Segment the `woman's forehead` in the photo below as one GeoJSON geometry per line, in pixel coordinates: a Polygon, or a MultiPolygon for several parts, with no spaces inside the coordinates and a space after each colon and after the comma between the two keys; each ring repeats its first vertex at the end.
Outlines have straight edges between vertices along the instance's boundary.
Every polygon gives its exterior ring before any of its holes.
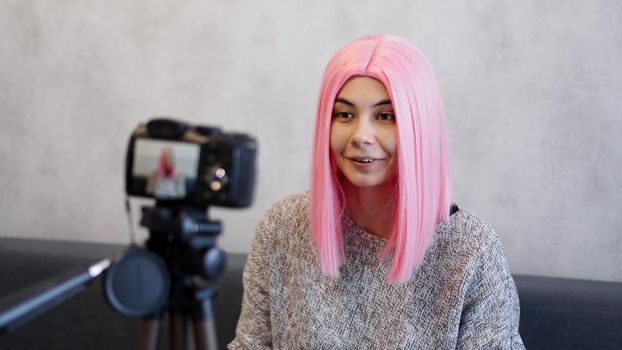
{"type": "Polygon", "coordinates": [[[358,106],[373,106],[379,103],[390,99],[389,93],[383,83],[374,78],[363,76],[358,76],[352,78],[345,83],[337,95],[335,102],[344,102],[344,100],[358,106]]]}

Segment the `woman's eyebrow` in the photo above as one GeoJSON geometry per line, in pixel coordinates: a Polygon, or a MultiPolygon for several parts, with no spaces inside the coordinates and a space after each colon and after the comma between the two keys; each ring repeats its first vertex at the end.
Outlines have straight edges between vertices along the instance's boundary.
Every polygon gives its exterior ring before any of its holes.
{"type": "MultiPolygon", "coordinates": [[[[339,97],[335,99],[335,103],[339,102],[350,106],[355,107],[355,104],[351,102],[346,99],[339,97]]],[[[375,107],[376,107],[388,104],[391,104],[391,100],[389,99],[387,99],[380,101],[372,106],[375,107]]]]}
{"type": "Polygon", "coordinates": [[[355,107],[354,103],[351,102],[343,98],[338,97],[335,99],[335,103],[339,102],[342,103],[343,103],[352,107],[355,107]]]}
{"type": "Polygon", "coordinates": [[[387,99],[383,100],[375,104],[374,103],[374,107],[377,107],[382,105],[391,104],[391,100],[390,99],[387,99]]]}

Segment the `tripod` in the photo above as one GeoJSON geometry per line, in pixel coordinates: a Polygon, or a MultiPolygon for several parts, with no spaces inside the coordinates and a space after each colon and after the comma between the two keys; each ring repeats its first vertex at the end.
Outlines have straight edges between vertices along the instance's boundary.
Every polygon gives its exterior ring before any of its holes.
{"type": "Polygon", "coordinates": [[[217,294],[218,288],[216,281],[224,269],[226,257],[224,252],[216,247],[216,240],[222,229],[220,222],[209,220],[206,208],[168,206],[158,202],[155,207],[143,207],[143,216],[140,224],[149,229],[150,234],[146,244],[147,251],[139,249],[129,253],[109,270],[106,277],[106,295],[113,308],[127,315],[144,317],[141,322],[139,340],[139,350],[156,350],[159,342],[159,331],[167,313],[170,326],[170,348],[174,350],[194,349],[199,350],[214,350],[218,348],[212,307],[212,303],[217,294]],[[147,298],[136,297],[144,291],[146,292],[147,298]]]}
{"type": "MultiPolygon", "coordinates": [[[[182,295],[181,300],[190,300],[189,305],[171,305],[169,310],[170,334],[170,348],[176,350],[189,349],[195,349],[199,350],[208,349],[218,349],[218,344],[212,310],[211,299],[215,297],[216,289],[208,286],[204,288],[198,287],[190,287],[188,291],[184,291],[182,287],[179,291],[182,295]],[[192,328],[188,327],[192,322],[192,328]],[[194,339],[194,347],[191,346],[194,339]]],[[[138,349],[143,350],[153,350],[157,349],[159,337],[159,329],[163,318],[161,314],[158,316],[141,320],[138,349]]],[[[177,293],[173,290],[173,294],[177,293]]]]}

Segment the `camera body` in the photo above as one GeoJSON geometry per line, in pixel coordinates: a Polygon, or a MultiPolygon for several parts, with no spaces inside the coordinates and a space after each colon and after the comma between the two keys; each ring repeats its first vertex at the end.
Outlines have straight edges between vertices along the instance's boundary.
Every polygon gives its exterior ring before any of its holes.
{"type": "Polygon", "coordinates": [[[126,190],[128,195],[153,198],[163,203],[180,204],[201,207],[212,205],[230,207],[248,207],[253,199],[256,169],[255,164],[257,145],[255,139],[245,134],[233,133],[224,133],[218,128],[202,126],[194,126],[174,119],[158,118],[138,126],[129,140],[126,162],[126,190]]]}

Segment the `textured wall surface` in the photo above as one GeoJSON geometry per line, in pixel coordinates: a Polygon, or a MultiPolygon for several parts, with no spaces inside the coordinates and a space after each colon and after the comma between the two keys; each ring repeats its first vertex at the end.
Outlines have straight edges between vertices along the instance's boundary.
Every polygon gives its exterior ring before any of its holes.
{"type": "MultiPolygon", "coordinates": [[[[230,251],[247,251],[258,219],[271,203],[287,194],[307,189],[313,118],[322,71],[331,54],[353,38],[377,32],[392,32],[411,39],[425,52],[435,68],[445,103],[452,153],[455,201],[489,221],[503,239],[512,272],[603,280],[622,281],[622,170],[622,2],[618,1],[417,1],[318,1],[302,3],[291,1],[61,1],[5,0],[0,7],[0,234],[10,236],[124,242],[129,240],[123,205],[124,148],[132,128],[152,115],[167,115],[256,135],[260,144],[258,187],[254,207],[241,210],[213,209],[212,216],[226,223],[221,245],[230,251]]],[[[141,203],[133,202],[136,217],[141,203]]]]}

